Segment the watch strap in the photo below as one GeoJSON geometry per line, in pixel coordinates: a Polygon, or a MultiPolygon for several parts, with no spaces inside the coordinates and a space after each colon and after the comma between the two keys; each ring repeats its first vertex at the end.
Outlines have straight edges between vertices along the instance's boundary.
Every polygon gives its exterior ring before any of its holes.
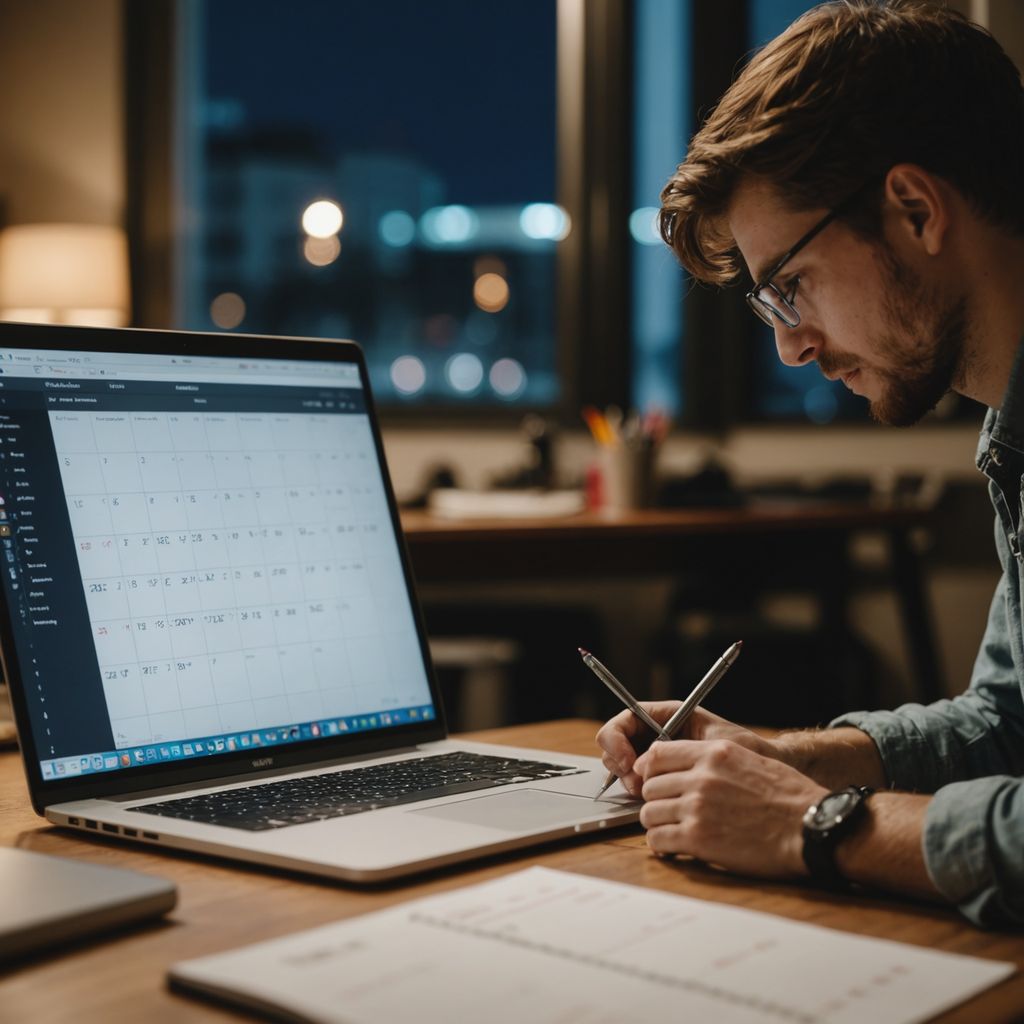
{"type": "Polygon", "coordinates": [[[835,851],[839,841],[851,832],[864,813],[866,800],[875,790],[865,786],[853,786],[828,794],[825,798],[855,791],[859,799],[835,825],[827,829],[813,828],[805,824],[803,830],[803,858],[813,880],[821,885],[837,889],[848,888],[850,883],[841,873],[835,861],[835,851]]]}

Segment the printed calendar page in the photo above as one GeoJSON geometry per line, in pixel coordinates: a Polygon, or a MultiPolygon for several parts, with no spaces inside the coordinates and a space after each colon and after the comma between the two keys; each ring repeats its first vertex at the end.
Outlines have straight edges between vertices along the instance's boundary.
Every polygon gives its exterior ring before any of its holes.
{"type": "Polygon", "coordinates": [[[424,704],[431,698],[367,415],[258,412],[143,411],[61,409],[48,412],[116,748],[424,704]]]}

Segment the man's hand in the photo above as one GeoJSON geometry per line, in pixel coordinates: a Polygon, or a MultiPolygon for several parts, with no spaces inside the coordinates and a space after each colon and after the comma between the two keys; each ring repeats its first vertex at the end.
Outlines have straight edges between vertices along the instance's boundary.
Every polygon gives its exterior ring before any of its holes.
{"type": "MultiPolygon", "coordinates": [[[[639,819],[646,829],[648,846],[658,854],[688,854],[730,870],[763,877],[783,878],[807,875],[802,856],[802,818],[807,808],[829,791],[791,767],[732,739],[702,739],[654,743],[632,766],[632,773],[643,779],[642,793],[645,803],[639,819]]],[[[709,732],[721,728],[715,723],[706,723],[709,732]]]]}
{"type": "MultiPolygon", "coordinates": [[[[595,738],[603,750],[602,763],[607,770],[616,774],[624,787],[633,796],[639,798],[643,781],[634,769],[637,753],[632,743],[647,730],[631,711],[624,711],[605,724],[595,738]]],[[[780,757],[772,742],[705,710],[698,708],[689,718],[677,738],[708,740],[717,739],[729,740],[767,757],[780,757]]],[[[659,725],[664,725],[680,705],[679,701],[643,702],[644,708],[659,725]]]]}

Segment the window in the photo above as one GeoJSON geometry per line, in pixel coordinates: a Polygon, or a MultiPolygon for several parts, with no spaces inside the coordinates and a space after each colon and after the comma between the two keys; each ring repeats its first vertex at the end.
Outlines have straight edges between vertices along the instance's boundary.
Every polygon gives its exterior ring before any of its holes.
{"type": "Polygon", "coordinates": [[[189,226],[179,245],[172,317],[175,327],[353,338],[364,346],[377,396],[385,403],[551,406],[561,397],[555,338],[556,243],[572,228],[566,213],[555,202],[556,0],[499,5],[452,0],[389,0],[374,4],[297,0],[287,4],[219,0],[180,7],[183,26],[177,72],[178,136],[184,158],[179,175],[176,222],[189,226]]]}
{"type": "Polygon", "coordinates": [[[684,411],[684,397],[680,388],[683,347],[683,297],[686,281],[673,253],[663,244],[656,223],[660,192],[684,154],[685,141],[693,133],[688,58],[691,42],[692,0],[644,0],[634,6],[634,92],[632,209],[629,218],[632,294],[631,308],[633,355],[632,403],[638,408],[657,407],[676,417],[684,411]]]}

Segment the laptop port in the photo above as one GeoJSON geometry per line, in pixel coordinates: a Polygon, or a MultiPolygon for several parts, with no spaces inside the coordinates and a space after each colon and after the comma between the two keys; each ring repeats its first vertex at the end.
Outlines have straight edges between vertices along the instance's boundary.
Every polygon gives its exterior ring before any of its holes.
{"type": "Polygon", "coordinates": [[[142,834],[143,838],[153,840],[159,840],[159,836],[151,832],[144,831],[142,834]]]}
{"type": "Polygon", "coordinates": [[[125,827],[122,831],[125,836],[130,837],[137,837],[138,833],[137,829],[125,827]]]}
{"type": "Polygon", "coordinates": [[[80,822],[78,817],[69,816],[68,821],[68,825],[79,826],[80,822]]]}
{"type": "Polygon", "coordinates": [[[102,829],[106,832],[115,834],[119,834],[120,831],[118,827],[114,825],[106,823],[102,825],[102,829]]]}
{"type": "Polygon", "coordinates": [[[93,820],[89,819],[85,819],[85,826],[90,829],[97,829],[97,822],[93,820]]]}

